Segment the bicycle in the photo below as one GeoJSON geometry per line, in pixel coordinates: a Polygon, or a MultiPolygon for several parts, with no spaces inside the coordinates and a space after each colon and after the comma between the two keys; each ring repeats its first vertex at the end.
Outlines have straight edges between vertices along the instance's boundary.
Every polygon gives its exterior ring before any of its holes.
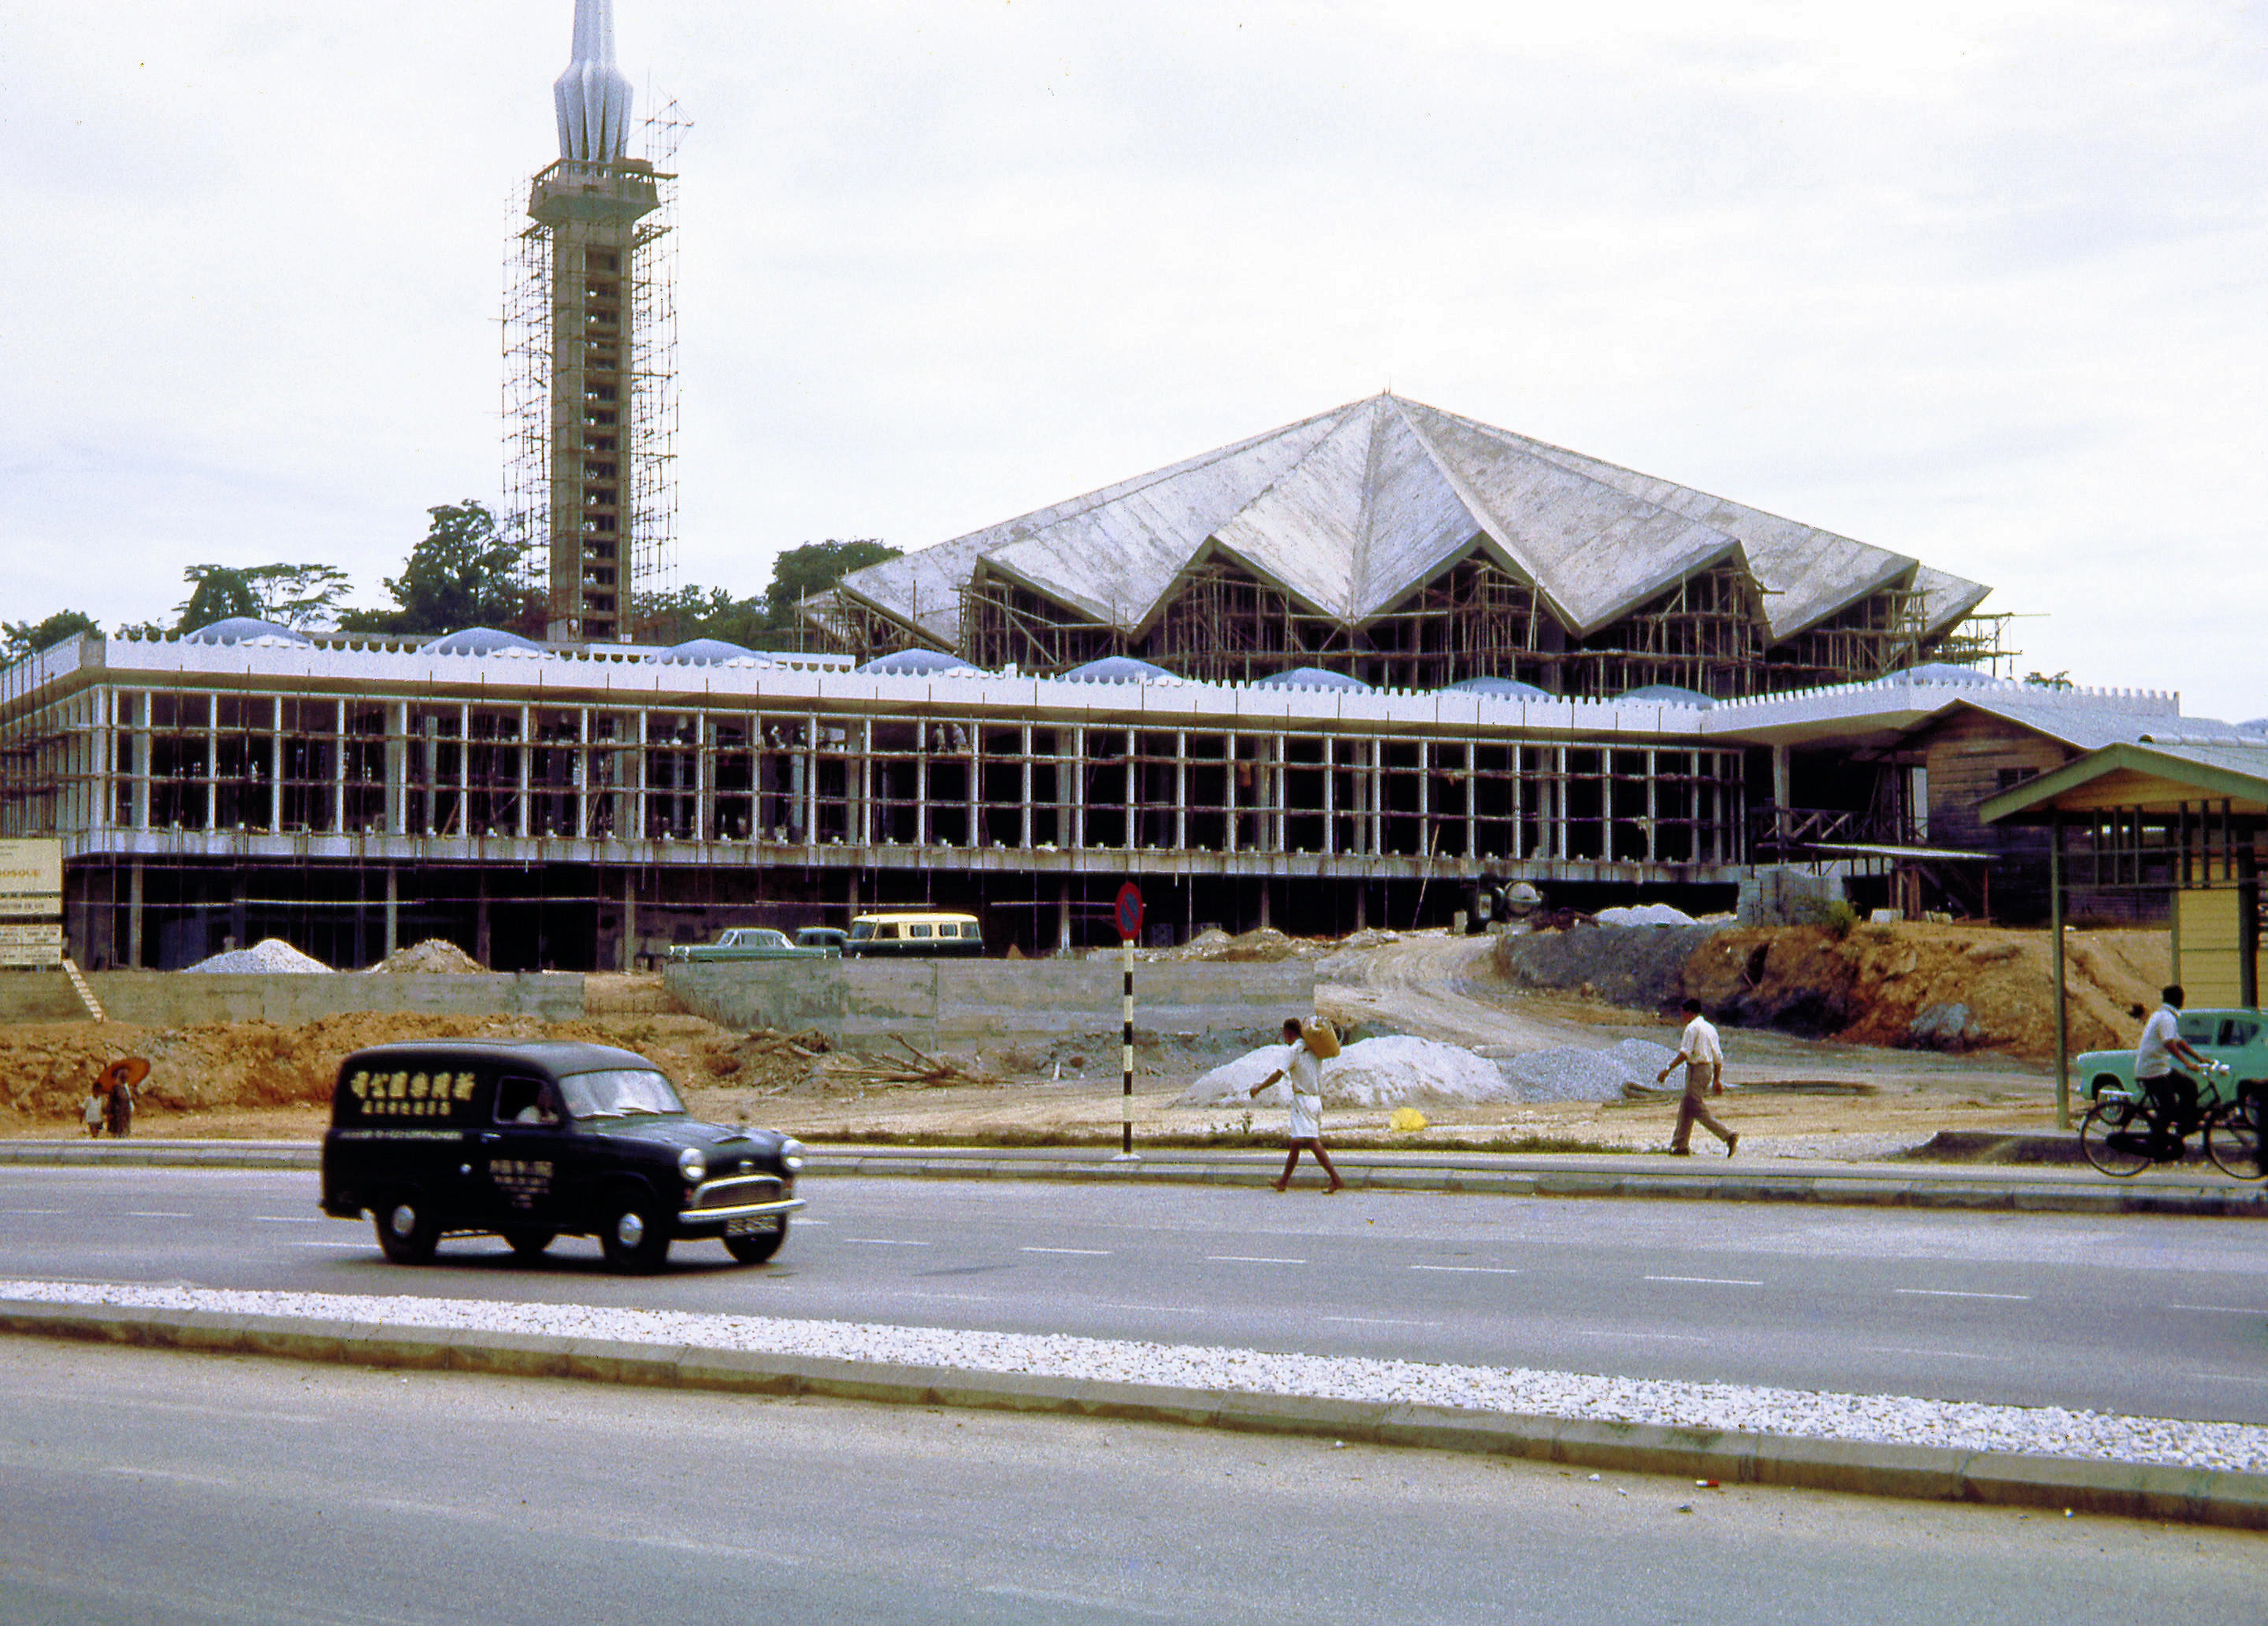
{"type": "Polygon", "coordinates": [[[2262,1131],[2268,1127],[2268,1100],[2258,1089],[2249,1089],[2234,1100],[2210,1101],[2193,1115],[2164,1107],[2148,1095],[2114,1090],[2102,1091],[2082,1121],[2078,1136],[2083,1156],[2097,1171],[2117,1177],[2130,1177],[2159,1162],[2178,1163],[2186,1156],[2188,1135],[2201,1130],[2207,1158],[2222,1172],[2238,1179],[2262,1179],[2268,1172],[2262,1159],[2262,1131]]]}

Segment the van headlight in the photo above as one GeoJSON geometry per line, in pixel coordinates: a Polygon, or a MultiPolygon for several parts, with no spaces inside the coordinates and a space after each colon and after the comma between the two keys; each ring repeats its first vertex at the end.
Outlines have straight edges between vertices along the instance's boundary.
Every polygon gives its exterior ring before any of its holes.
{"type": "Polygon", "coordinates": [[[679,1156],[678,1166],[683,1179],[689,1184],[698,1184],[705,1179],[708,1171],[704,1155],[699,1149],[688,1147],[683,1150],[679,1156]]]}
{"type": "Polygon", "coordinates": [[[806,1149],[800,1142],[792,1137],[782,1139],[780,1152],[783,1167],[791,1174],[799,1171],[805,1166],[806,1149]]]}

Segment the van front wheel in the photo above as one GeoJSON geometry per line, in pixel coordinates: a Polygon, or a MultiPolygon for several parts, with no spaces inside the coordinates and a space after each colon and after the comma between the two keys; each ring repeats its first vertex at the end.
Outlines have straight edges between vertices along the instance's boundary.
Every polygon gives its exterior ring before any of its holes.
{"type": "Polygon", "coordinates": [[[618,1272],[645,1274],[661,1268],[669,1248],[669,1238],[658,1207],[649,1197],[623,1198],[610,1206],[600,1240],[607,1264],[618,1272]]]}

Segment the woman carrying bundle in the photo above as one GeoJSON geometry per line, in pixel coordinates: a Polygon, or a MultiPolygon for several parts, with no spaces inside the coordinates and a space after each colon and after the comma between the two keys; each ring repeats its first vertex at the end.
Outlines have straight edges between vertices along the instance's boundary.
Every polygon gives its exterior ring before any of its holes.
{"type": "Polygon", "coordinates": [[[1322,1138],[1322,1062],[1338,1055],[1337,1041],[1329,1027],[1318,1023],[1305,1028],[1298,1019],[1286,1019],[1282,1030],[1289,1052],[1285,1063],[1247,1093],[1251,1096],[1288,1078],[1289,1115],[1286,1133],[1288,1154],[1282,1175],[1271,1184],[1277,1192],[1285,1191],[1303,1148],[1308,1149],[1330,1179],[1325,1195],[1336,1194],[1344,1184],[1329,1159],[1322,1138]]]}

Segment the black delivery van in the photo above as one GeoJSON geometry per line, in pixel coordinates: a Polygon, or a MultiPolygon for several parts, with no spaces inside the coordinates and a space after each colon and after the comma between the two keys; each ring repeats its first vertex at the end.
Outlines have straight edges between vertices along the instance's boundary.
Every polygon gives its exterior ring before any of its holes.
{"type": "Polygon", "coordinates": [[[394,1263],[425,1263],[444,1235],[498,1234],[524,1259],[540,1254],[558,1234],[595,1235],[615,1269],[648,1271],[660,1267],[673,1240],[715,1239],[747,1264],[769,1260],[785,1240],[804,1148],[778,1131],[704,1123],[691,1118],[667,1078],[650,1061],[629,1050],[579,1042],[442,1041],[378,1046],[353,1053],[342,1063],[323,1151],[321,1209],[336,1218],[372,1217],[380,1249],[394,1263]]]}

